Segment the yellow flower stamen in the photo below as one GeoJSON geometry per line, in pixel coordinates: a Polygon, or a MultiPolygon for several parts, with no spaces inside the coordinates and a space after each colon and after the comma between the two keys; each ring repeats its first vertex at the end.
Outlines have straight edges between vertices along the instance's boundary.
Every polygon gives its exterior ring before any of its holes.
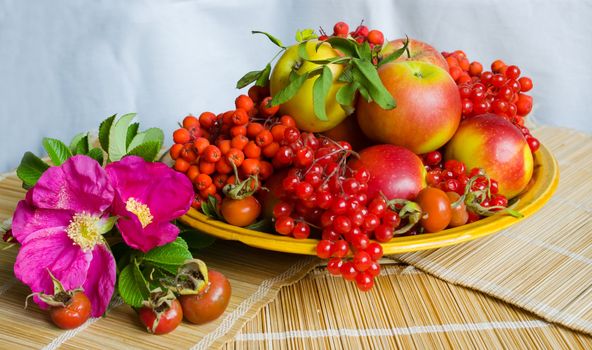
{"type": "Polygon", "coordinates": [[[101,242],[102,238],[98,224],[100,219],[98,216],[94,216],[85,212],[81,212],[74,215],[66,229],[66,232],[69,238],[76,244],[86,251],[92,250],[97,243],[101,242]]]}
{"type": "Polygon", "coordinates": [[[144,228],[149,225],[153,221],[153,217],[148,206],[138,201],[135,198],[131,197],[126,201],[126,210],[136,215],[142,226],[144,228]]]}

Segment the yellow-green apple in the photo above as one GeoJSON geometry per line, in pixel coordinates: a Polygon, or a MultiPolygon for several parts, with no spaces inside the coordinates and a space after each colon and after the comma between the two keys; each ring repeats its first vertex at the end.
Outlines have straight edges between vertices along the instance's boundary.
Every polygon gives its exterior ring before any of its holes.
{"type": "Polygon", "coordinates": [[[384,110],[374,102],[369,103],[363,99],[359,99],[356,111],[358,122],[363,132],[372,140],[379,143],[387,143],[405,147],[418,154],[426,153],[437,149],[444,145],[454,134],[460,122],[461,114],[461,101],[457,86],[446,70],[432,64],[416,61],[405,61],[388,63],[380,67],[378,71],[381,81],[397,102],[396,108],[389,110],[384,110]]]}
{"type": "Polygon", "coordinates": [[[445,159],[454,159],[464,162],[468,169],[476,168],[483,168],[490,177],[498,181],[499,193],[509,198],[516,196],[529,184],[533,171],[533,157],[527,142],[519,129],[505,119],[490,113],[463,120],[452,140],[446,145],[445,154],[445,159]]]}
{"type": "Polygon", "coordinates": [[[382,144],[369,147],[359,152],[359,158],[351,161],[350,166],[354,170],[363,167],[367,169],[371,174],[368,184],[368,198],[373,198],[382,192],[388,199],[414,199],[421,190],[426,187],[425,177],[426,173],[424,166],[421,160],[417,155],[405,148],[388,144],[382,144]]]}
{"type": "MultiPolygon", "coordinates": [[[[336,101],[336,93],[343,84],[336,81],[343,69],[343,65],[335,64],[329,64],[333,77],[333,83],[328,92],[326,99],[326,107],[327,121],[322,121],[315,115],[313,107],[313,87],[318,75],[306,80],[294,97],[280,106],[280,113],[289,115],[294,118],[299,129],[311,132],[321,132],[333,128],[346,118],[349,113],[336,101]]],[[[274,96],[290,83],[290,74],[293,70],[300,75],[320,67],[320,65],[305,60],[300,57],[298,45],[294,45],[286,50],[274,66],[270,79],[270,87],[271,95],[274,96]]],[[[306,43],[306,51],[309,59],[319,60],[333,58],[339,56],[338,52],[331,47],[329,43],[324,43],[316,50],[318,40],[311,40],[306,43]]]]}
{"type": "Polygon", "coordinates": [[[358,151],[373,144],[361,131],[359,126],[355,115],[350,115],[348,117],[335,127],[322,133],[324,135],[336,141],[344,141],[348,142],[352,146],[353,150],[358,151]]]}
{"type": "MultiPolygon", "coordinates": [[[[409,55],[405,52],[395,61],[422,61],[436,65],[447,71],[449,68],[446,60],[439,51],[427,43],[413,39],[409,39],[408,47],[409,55]]],[[[397,39],[392,41],[391,41],[384,46],[381,52],[383,59],[395,51],[403,47],[406,39],[397,39]]]]}

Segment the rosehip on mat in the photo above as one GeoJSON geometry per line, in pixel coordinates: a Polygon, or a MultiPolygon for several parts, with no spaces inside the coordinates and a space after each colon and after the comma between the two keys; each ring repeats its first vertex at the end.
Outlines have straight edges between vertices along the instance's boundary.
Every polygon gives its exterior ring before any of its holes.
{"type": "Polygon", "coordinates": [[[358,122],[365,135],[375,142],[392,144],[405,147],[417,154],[421,154],[436,150],[449,141],[458,127],[460,121],[462,108],[461,101],[457,86],[447,71],[437,66],[428,63],[415,61],[393,62],[382,66],[377,70],[383,83],[396,101],[396,108],[389,110],[384,110],[374,102],[369,103],[363,99],[359,99],[357,106],[357,112],[358,122]]]}
{"type": "Polygon", "coordinates": [[[519,129],[504,118],[489,113],[467,119],[462,122],[456,133],[446,147],[445,159],[454,159],[465,163],[468,169],[483,168],[490,177],[497,180],[499,187],[499,193],[510,199],[517,195],[525,189],[531,179],[533,171],[533,157],[527,142],[519,129]]]}
{"type": "Polygon", "coordinates": [[[376,196],[381,192],[389,199],[399,198],[402,199],[414,199],[420,190],[426,187],[425,176],[425,169],[420,158],[412,152],[405,148],[388,144],[386,145],[378,145],[367,148],[359,152],[360,158],[352,161],[350,165],[353,169],[357,169],[363,166],[370,172],[370,178],[368,182],[367,198],[372,198],[376,196]]]}

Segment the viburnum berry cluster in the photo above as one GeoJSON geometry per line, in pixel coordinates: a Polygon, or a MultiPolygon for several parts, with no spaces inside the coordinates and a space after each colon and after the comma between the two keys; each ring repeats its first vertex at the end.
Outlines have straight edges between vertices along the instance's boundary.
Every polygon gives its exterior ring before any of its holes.
{"type": "Polygon", "coordinates": [[[532,96],[525,94],[533,88],[533,82],[529,77],[521,76],[521,69],[515,65],[508,65],[499,59],[491,63],[491,71],[484,71],[482,63],[476,61],[470,62],[465,53],[461,49],[450,53],[442,52],[449,66],[449,73],[458,85],[462,103],[462,118],[468,118],[490,112],[503,117],[519,127],[526,139],[532,152],[536,152],[540,145],[539,141],[531,135],[529,130],[524,124],[526,116],[531,112],[533,104],[532,96]]]}

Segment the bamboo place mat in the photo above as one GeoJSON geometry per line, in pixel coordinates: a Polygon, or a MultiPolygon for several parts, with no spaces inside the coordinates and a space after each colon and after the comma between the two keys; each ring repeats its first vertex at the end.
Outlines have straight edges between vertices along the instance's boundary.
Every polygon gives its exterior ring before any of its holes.
{"type": "Polygon", "coordinates": [[[385,265],[373,290],[367,293],[359,293],[354,285],[328,274],[325,269],[317,268],[296,284],[282,288],[275,300],[263,308],[254,319],[247,323],[233,341],[227,343],[223,349],[509,349],[592,349],[592,337],[541,320],[533,314],[476,291],[448,283],[407,265],[385,265]]]}
{"type": "MultiPolygon", "coordinates": [[[[393,257],[414,265],[443,280],[467,286],[505,300],[508,304],[485,295],[446,283],[424,273],[403,274],[395,267],[388,267],[370,294],[360,293],[350,284],[316,271],[300,282],[282,290],[277,300],[273,301],[282,286],[288,286],[302,278],[319,263],[317,259],[253,249],[236,243],[218,242],[201,256],[212,268],[220,270],[229,277],[233,290],[230,306],[219,320],[204,326],[183,325],[173,333],[165,336],[150,336],[141,328],[133,311],[116,301],[106,318],[91,320],[76,330],[64,332],[52,326],[43,312],[34,305],[23,311],[24,300],[29,291],[13,277],[12,266],[17,249],[0,251],[0,318],[3,329],[0,333],[0,349],[37,348],[162,348],[195,349],[218,348],[228,341],[227,347],[258,347],[262,344],[296,348],[325,348],[330,346],[351,348],[418,347],[492,348],[507,347],[536,348],[590,347],[590,338],[547,323],[510,305],[515,304],[544,318],[590,334],[591,310],[590,290],[592,257],[589,247],[592,236],[590,221],[590,178],[592,142],[589,137],[572,131],[554,128],[538,128],[535,134],[553,151],[559,162],[562,178],[556,195],[539,213],[496,235],[454,247],[393,257]],[[260,340],[262,331],[271,334],[272,340],[260,340]]],[[[25,195],[14,175],[9,174],[0,180],[0,220],[9,217],[17,201],[25,195]]]]}
{"type": "Polygon", "coordinates": [[[475,289],[533,312],[545,319],[588,334],[592,333],[592,137],[576,131],[549,127],[536,128],[535,134],[553,153],[559,164],[561,178],[556,192],[548,203],[536,214],[499,233],[477,240],[463,244],[435,250],[398,255],[396,259],[415,266],[446,281],[475,289]]]}

